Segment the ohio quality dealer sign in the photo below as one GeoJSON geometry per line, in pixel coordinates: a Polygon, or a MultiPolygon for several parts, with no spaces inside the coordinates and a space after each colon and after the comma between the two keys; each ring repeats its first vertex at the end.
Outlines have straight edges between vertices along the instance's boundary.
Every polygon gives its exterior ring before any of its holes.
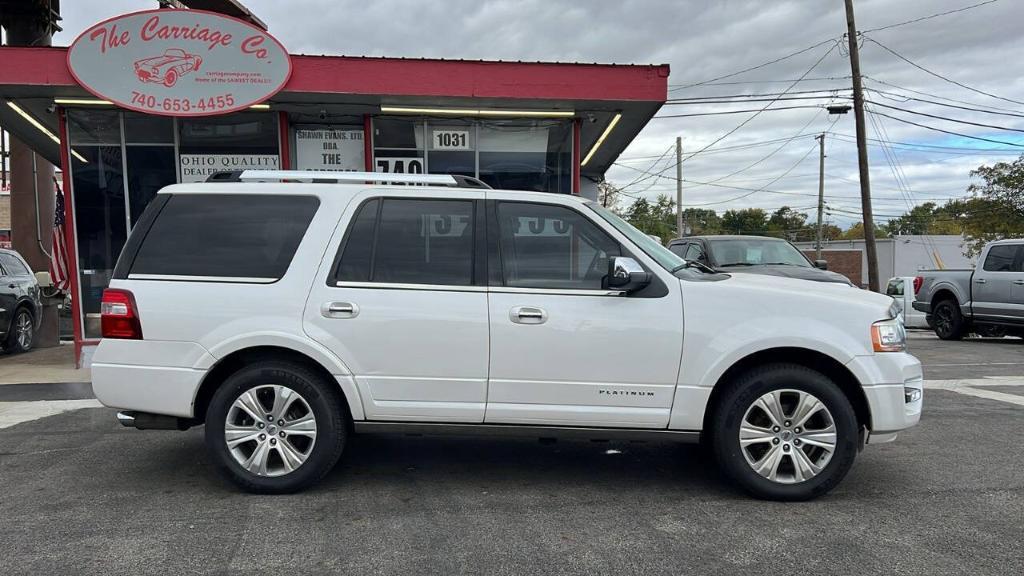
{"type": "Polygon", "coordinates": [[[72,76],[90,93],[128,109],[153,114],[173,116],[203,116],[233,112],[264,101],[282,88],[290,76],[291,64],[288,53],[279,42],[265,31],[244,21],[211,12],[196,10],[157,9],[126,14],[96,24],[81,34],[69,48],[67,59],[72,76]]]}

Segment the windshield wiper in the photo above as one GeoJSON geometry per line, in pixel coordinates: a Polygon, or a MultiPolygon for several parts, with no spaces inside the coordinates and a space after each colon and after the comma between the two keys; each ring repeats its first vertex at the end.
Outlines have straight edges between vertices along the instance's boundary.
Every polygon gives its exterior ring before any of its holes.
{"type": "Polygon", "coordinates": [[[747,266],[752,266],[759,265],[754,263],[746,262],[732,262],[734,263],[720,264],[719,267],[747,266]]]}
{"type": "Polygon", "coordinates": [[[670,270],[671,274],[685,269],[695,268],[706,273],[718,273],[718,271],[697,260],[687,260],[682,264],[675,267],[670,270]]]}
{"type": "Polygon", "coordinates": [[[765,263],[762,263],[762,265],[779,265],[788,266],[805,267],[798,264],[796,264],[785,262],[769,262],[765,263]]]}

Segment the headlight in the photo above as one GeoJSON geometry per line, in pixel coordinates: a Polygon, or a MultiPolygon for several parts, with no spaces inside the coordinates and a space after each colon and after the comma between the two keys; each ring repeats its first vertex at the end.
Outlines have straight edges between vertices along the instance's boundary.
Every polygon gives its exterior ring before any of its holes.
{"type": "Polygon", "coordinates": [[[901,352],[905,350],[906,346],[906,333],[903,324],[898,317],[876,322],[871,325],[871,336],[873,347],[875,352],[901,352]]]}

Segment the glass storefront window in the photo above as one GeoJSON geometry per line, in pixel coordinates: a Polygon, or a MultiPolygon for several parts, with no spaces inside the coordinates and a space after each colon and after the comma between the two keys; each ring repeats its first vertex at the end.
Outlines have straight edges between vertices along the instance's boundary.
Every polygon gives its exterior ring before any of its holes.
{"type": "Polygon", "coordinates": [[[82,311],[85,321],[85,338],[100,338],[99,313],[102,290],[109,284],[113,269],[127,236],[127,229],[122,150],[120,145],[112,146],[76,145],[76,150],[87,162],[74,161],[72,168],[73,195],[75,215],[75,230],[78,249],[78,266],[82,311]]]}
{"type": "Polygon", "coordinates": [[[179,182],[202,182],[215,172],[251,169],[277,169],[280,165],[279,153],[278,124],[276,115],[271,113],[247,112],[224,116],[196,118],[184,118],[179,120],[179,149],[178,160],[180,167],[179,182]]]}
{"type": "Polygon", "coordinates": [[[150,146],[126,145],[128,191],[129,195],[130,222],[133,227],[145,208],[161,188],[177,182],[177,169],[175,161],[175,154],[173,146],[150,146]]]}
{"type": "Polygon", "coordinates": [[[495,188],[571,193],[572,183],[572,120],[524,119],[494,120],[379,117],[374,119],[374,167],[379,172],[405,173],[458,174],[477,177],[495,188]]]}
{"type": "Polygon", "coordinates": [[[69,111],[67,118],[67,127],[70,140],[76,147],[87,144],[105,144],[120,145],[121,141],[120,112],[116,110],[102,109],[77,109],[69,111]]]}
{"type": "Polygon", "coordinates": [[[507,121],[487,121],[480,126],[479,178],[495,188],[541,191],[571,194],[572,160],[572,121],[535,120],[511,120],[507,121]]]}
{"type": "Polygon", "coordinates": [[[174,145],[174,123],[173,118],[126,112],[124,112],[124,129],[126,142],[130,144],[159,144],[174,145]]]}

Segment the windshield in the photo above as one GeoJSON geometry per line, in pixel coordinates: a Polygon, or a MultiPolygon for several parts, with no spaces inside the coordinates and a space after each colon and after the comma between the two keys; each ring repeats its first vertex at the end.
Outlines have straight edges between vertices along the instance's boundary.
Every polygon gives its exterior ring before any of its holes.
{"type": "Polygon", "coordinates": [[[670,251],[658,242],[636,228],[612,212],[594,202],[588,202],[586,205],[628,238],[646,254],[667,270],[672,270],[685,263],[683,259],[670,251]]]}
{"type": "Polygon", "coordinates": [[[769,238],[744,238],[740,239],[713,239],[708,242],[713,259],[718,267],[739,266],[772,265],[789,265],[809,268],[811,265],[807,258],[796,248],[786,241],[769,238]]]}

